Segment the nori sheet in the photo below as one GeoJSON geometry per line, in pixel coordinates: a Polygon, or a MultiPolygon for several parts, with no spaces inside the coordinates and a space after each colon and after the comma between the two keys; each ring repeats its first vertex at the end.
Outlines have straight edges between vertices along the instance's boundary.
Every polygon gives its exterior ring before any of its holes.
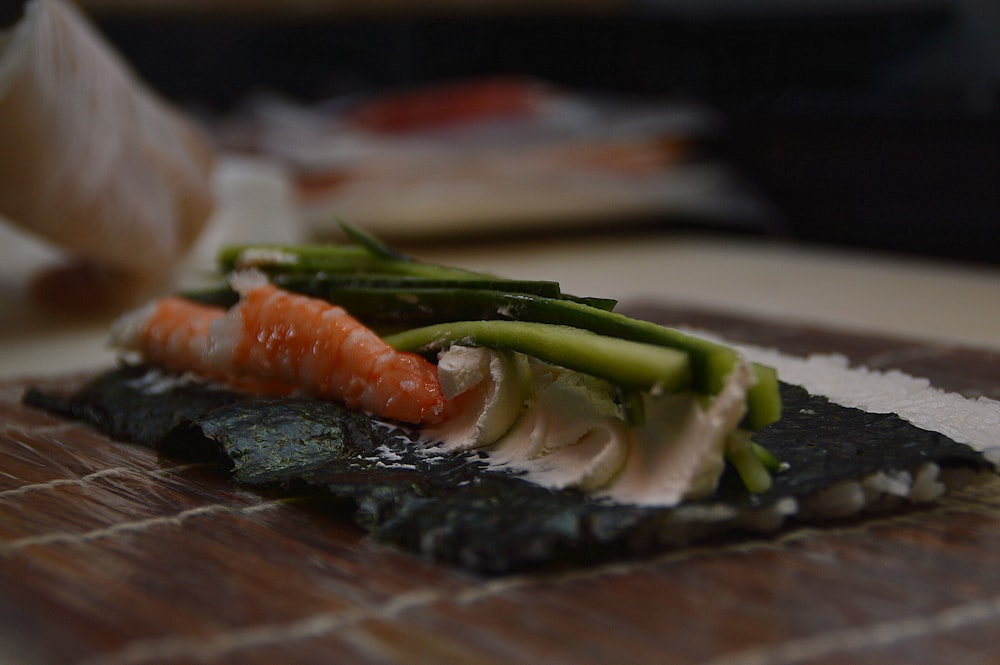
{"type": "MultiPolygon", "coordinates": [[[[553,491],[528,482],[510,473],[488,469],[479,453],[436,454],[415,443],[413,434],[332,403],[301,397],[259,397],[184,381],[150,381],[147,366],[120,366],[69,395],[28,390],[25,403],[92,424],[113,438],[153,447],[169,457],[217,461],[240,484],[297,495],[311,493],[353,501],[355,522],[379,540],[392,543],[425,556],[481,572],[500,573],[531,566],[582,563],[614,556],[633,556],[688,542],[701,534],[682,513],[692,505],[669,509],[616,504],[571,490],[553,491]]],[[[791,467],[775,476],[773,486],[766,494],[749,495],[732,473],[725,474],[716,497],[700,506],[745,509],[761,508],[787,496],[804,497],[844,480],[859,479],[878,471],[911,470],[930,460],[944,467],[993,468],[980,454],[937,433],[922,430],[891,414],[874,414],[835,405],[796,386],[783,384],[784,417],[753,437],[791,467]]],[[[715,532],[721,525],[706,522],[704,532],[715,532]]]]}

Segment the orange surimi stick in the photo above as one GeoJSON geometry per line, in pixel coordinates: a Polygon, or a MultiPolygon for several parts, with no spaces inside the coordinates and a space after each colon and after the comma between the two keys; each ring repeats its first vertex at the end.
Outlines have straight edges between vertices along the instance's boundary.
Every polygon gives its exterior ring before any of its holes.
{"type": "Polygon", "coordinates": [[[238,384],[251,377],[259,381],[295,386],[310,394],[391,419],[418,424],[430,424],[444,419],[449,410],[438,380],[436,366],[416,354],[397,351],[340,307],[322,300],[288,292],[269,284],[261,274],[242,274],[233,279],[234,288],[241,292],[241,301],[228,311],[167,297],[125,318],[112,337],[119,346],[140,351],[152,362],[174,370],[190,370],[238,384]]]}

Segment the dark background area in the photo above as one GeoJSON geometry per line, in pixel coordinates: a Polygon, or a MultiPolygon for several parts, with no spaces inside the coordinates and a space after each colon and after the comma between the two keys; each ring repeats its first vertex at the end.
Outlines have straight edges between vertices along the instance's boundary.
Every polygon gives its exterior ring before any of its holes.
{"type": "Polygon", "coordinates": [[[629,11],[558,14],[424,14],[390,19],[371,16],[267,16],[94,14],[95,21],[147,80],[168,96],[187,106],[216,114],[232,111],[253,92],[272,90],[304,101],[405,83],[482,74],[526,74],[583,89],[655,95],[693,95],[720,111],[727,123],[715,149],[780,209],[788,233],[796,239],[1000,264],[1000,108],[998,94],[1000,35],[988,17],[944,3],[900,9],[814,12],[683,13],[639,8],[629,11]]]}

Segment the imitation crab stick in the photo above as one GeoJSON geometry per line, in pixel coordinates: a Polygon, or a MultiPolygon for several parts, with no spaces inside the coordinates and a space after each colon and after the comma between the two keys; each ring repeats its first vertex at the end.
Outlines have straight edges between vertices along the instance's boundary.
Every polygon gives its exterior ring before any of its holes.
{"type": "Polygon", "coordinates": [[[241,294],[240,302],[229,310],[192,303],[173,297],[163,298],[120,320],[111,339],[117,346],[141,352],[149,361],[174,370],[189,370],[243,385],[247,380],[297,387],[302,391],[390,419],[417,424],[437,423],[448,414],[448,403],[442,394],[435,366],[417,354],[397,351],[340,307],[315,298],[287,292],[267,282],[261,274],[235,276],[233,285],[241,294]]]}

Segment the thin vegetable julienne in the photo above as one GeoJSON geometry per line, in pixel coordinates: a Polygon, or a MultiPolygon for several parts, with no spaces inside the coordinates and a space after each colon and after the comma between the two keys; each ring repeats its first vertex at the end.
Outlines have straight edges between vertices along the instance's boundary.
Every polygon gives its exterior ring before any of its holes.
{"type": "Polygon", "coordinates": [[[383,340],[398,350],[423,351],[444,348],[454,343],[517,351],[550,363],[603,378],[620,387],[675,392],[691,389],[691,370],[688,353],[671,348],[605,336],[573,327],[525,321],[462,321],[418,328],[387,336],[383,340]]]}
{"type": "Polygon", "coordinates": [[[310,273],[402,275],[446,279],[480,279],[485,278],[500,279],[488,274],[423,262],[399,259],[373,253],[365,246],[324,244],[320,245],[239,245],[222,248],[218,256],[217,263],[223,272],[246,268],[257,268],[269,273],[310,273]]]}
{"type": "MultiPolygon", "coordinates": [[[[509,280],[482,273],[421,262],[386,251],[375,252],[368,243],[363,245],[278,246],[243,246],[226,248],[220,253],[219,264],[226,271],[246,264],[248,257],[254,258],[252,265],[271,272],[276,283],[342,304],[360,319],[375,327],[402,328],[471,319],[509,319],[571,326],[614,337],[675,348],[690,354],[692,389],[705,394],[716,394],[740,358],[732,348],[652,323],[631,318],[608,310],[610,303],[600,302],[596,306],[563,294],[553,298],[517,292],[518,284],[525,284],[522,290],[537,291],[539,285],[546,285],[546,294],[553,295],[551,283],[509,280]],[[450,287],[446,293],[408,291],[404,298],[397,281],[400,277],[415,278],[428,285],[440,280],[450,287]],[[345,275],[353,275],[370,282],[375,290],[351,293],[333,286],[345,275]],[[450,288],[463,281],[482,287],[485,279],[489,288],[464,291],[461,287],[450,288]],[[375,285],[385,279],[383,292],[375,285]]],[[[781,407],[776,374],[769,367],[753,365],[756,381],[747,394],[748,413],[744,425],[752,430],[780,419],[781,407]]]]}

